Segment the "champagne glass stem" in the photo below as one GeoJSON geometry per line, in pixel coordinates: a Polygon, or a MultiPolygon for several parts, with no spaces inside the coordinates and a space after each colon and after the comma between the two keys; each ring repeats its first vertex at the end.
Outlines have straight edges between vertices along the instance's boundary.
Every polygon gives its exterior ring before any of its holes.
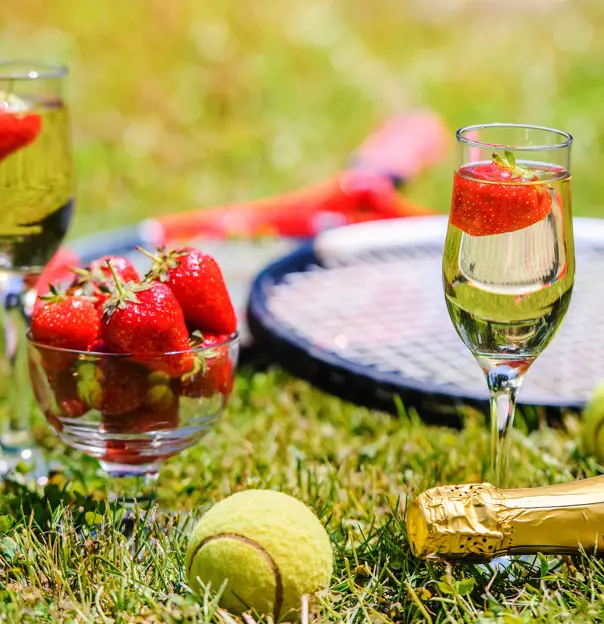
{"type": "Polygon", "coordinates": [[[486,378],[490,393],[491,421],[491,481],[498,487],[508,487],[508,472],[511,438],[511,432],[513,428],[517,394],[522,382],[524,373],[513,367],[505,364],[497,364],[485,371],[486,378]]]}
{"type": "Polygon", "coordinates": [[[0,475],[11,472],[19,462],[32,466],[36,472],[39,462],[39,453],[31,436],[30,407],[31,407],[25,334],[27,330],[27,290],[22,276],[14,273],[1,273],[0,278],[0,295],[2,299],[0,340],[3,393],[2,415],[0,419],[0,475]]]}

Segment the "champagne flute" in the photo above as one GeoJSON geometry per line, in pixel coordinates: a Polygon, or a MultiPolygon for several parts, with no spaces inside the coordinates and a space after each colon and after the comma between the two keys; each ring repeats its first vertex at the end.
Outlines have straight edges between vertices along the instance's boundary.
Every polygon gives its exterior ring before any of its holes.
{"type": "Polygon", "coordinates": [[[457,158],[448,228],[443,259],[443,280],[448,311],[456,330],[483,370],[490,393],[491,415],[491,479],[496,486],[506,487],[510,445],[517,394],[528,368],[553,339],[567,311],[573,286],[575,267],[573,228],[571,210],[571,184],[570,161],[572,136],[562,131],[536,126],[512,124],[488,124],[463,128],[457,131],[457,158]]]}
{"type": "Polygon", "coordinates": [[[0,342],[0,477],[13,470],[20,461],[33,466],[37,476],[41,476],[40,456],[31,437],[30,424],[31,395],[28,381],[27,354],[25,339],[28,318],[34,297],[33,288],[43,269],[57,250],[67,231],[72,212],[74,187],[70,134],[67,109],[62,99],[62,86],[68,71],[65,67],[38,62],[20,61],[0,61],[0,293],[2,300],[0,342]]]}

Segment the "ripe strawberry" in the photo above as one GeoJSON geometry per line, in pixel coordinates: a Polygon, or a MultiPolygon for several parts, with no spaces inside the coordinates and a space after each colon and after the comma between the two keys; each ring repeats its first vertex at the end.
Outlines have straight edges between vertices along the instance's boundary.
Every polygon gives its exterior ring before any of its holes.
{"type": "Polygon", "coordinates": [[[455,174],[450,219],[450,223],[471,236],[484,236],[512,232],[528,227],[542,220],[551,212],[552,198],[545,183],[538,183],[539,178],[535,173],[517,166],[512,152],[506,151],[503,158],[494,152],[492,162],[464,166],[455,174]]]}
{"type": "Polygon", "coordinates": [[[211,397],[218,393],[222,394],[225,398],[229,397],[233,387],[234,381],[234,377],[232,365],[227,350],[224,350],[216,356],[206,359],[204,365],[201,369],[193,373],[183,375],[180,381],[180,395],[192,398],[211,397]]]}
{"type": "Polygon", "coordinates": [[[61,415],[70,418],[78,418],[87,412],[88,408],[78,394],[78,375],[70,370],[64,370],[53,377],[50,384],[54,392],[54,396],[60,411],[61,415]]]}
{"type": "Polygon", "coordinates": [[[147,382],[146,393],[142,405],[130,412],[116,417],[109,414],[103,414],[103,421],[105,430],[113,433],[138,434],[171,429],[178,427],[179,421],[179,398],[172,388],[172,380],[162,372],[155,372],[147,375],[147,382]]]}
{"type": "Polygon", "coordinates": [[[31,113],[27,114],[3,111],[0,111],[0,161],[19,149],[23,148],[34,141],[41,131],[41,119],[40,115],[31,113]]]}
{"type": "Polygon", "coordinates": [[[147,373],[142,367],[124,358],[116,357],[106,357],[96,362],[88,361],[81,361],[77,368],[77,389],[79,398],[87,405],[102,412],[103,418],[120,416],[136,410],[144,403],[147,391],[147,373]]]}
{"type": "Polygon", "coordinates": [[[67,294],[73,296],[84,296],[89,298],[94,304],[100,318],[102,315],[102,307],[105,302],[110,296],[110,289],[100,284],[90,277],[87,270],[83,269],[74,269],[77,275],[66,291],[67,294]]]}
{"type": "Polygon", "coordinates": [[[215,346],[224,344],[229,341],[231,336],[226,334],[218,334],[204,333],[201,346],[205,348],[213,347],[215,346]]]}
{"type": "Polygon", "coordinates": [[[106,443],[106,453],[99,459],[111,463],[116,463],[130,465],[137,465],[146,464],[162,460],[177,454],[181,450],[178,446],[162,447],[160,453],[150,444],[148,439],[143,439],[123,440],[119,439],[115,440],[109,439],[106,443]]]}
{"type": "Polygon", "coordinates": [[[115,274],[116,294],[105,303],[102,322],[102,336],[106,346],[114,353],[128,353],[154,370],[162,370],[175,377],[179,376],[191,370],[194,362],[194,357],[190,351],[188,334],[182,310],[171,289],[161,282],[139,283],[126,288],[115,274]]]}
{"type": "Polygon", "coordinates": [[[236,315],[219,266],[213,257],[191,247],[183,247],[175,250],[158,249],[158,255],[154,256],[139,248],[140,251],[153,258],[154,263],[147,277],[169,285],[181,306],[187,323],[190,329],[211,332],[217,334],[233,334],[237,328],[236,315]]]}
{"type": "MultiPolygon", "coordinates": [[[[96,341],[100,334],[101,324],[98,313],[94,305],[88,298],[73,296],[61,295],[51,286],[51,295],[40,298],[45,304],[41,307],[37,307],[33,315],[30,329],[33,340],[44,345],[65,349],[85,351],[96,341]]],[[[43,363],[48,373],[58,372],[68,366],[76,358],[74,354],[53,351],[48,349],[41,349],[43,363]]]]}
{"type": "Polygon", "coordinates": [[[232,335],[226,334],[215,334],[204,332],[203,334],[198,330],[194,330],[189,337],[191,349],[209,349],[209,348],[226,344],[230,340],[232,335]]]}
{"type": "Polygon", "coordinates": [[[61,295],[51,286],[51,295],[40,298],[46,303],[33,316],[31,324],[31,333],[34,341],[47,345],[74,350],[86,350],[100,335],[100,321],[93,304],[87,297],[61,295]]]}
{"type": "MultiPolygon", "coordinates": [[[[156,431],[163,431],[176,429],[179,424],[179,398],[172,388],[175,382],[162,372],[154,372],[147,376],[148,387],[144,402],[137,410],[118,416],[103,415],[103,427],[108,433],[123,434],[149,434],[156,431]]],[[[108,440],[106,453],[103,460],[126,464],[143,464],[161,459],[178,452],[178,448],[169,453],[162,449],[162,455],[153,454],[153,446],[149,444],[148,438],[129,440],[108,440]]]]}

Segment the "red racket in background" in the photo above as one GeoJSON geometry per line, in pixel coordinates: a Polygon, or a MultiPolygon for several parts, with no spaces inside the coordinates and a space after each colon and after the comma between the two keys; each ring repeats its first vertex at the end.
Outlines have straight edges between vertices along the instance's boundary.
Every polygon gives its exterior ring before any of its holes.
{"type": "Polygon", "coordinates": [[[133,250],[136,245],[152,248],[162,245],[186,244],[200,247],[216,257],[222,268],[230,291],[239,313],[243,344],[247,338],[244,315],[250,283],[259,270],[269,262],[325,230],[355,223],[412,216],[431,215],[431,211],[413,204],[403,196],[401,191],[408,180],[444,157],[448,146],[448,132],[442,120],[434,112],[419,110],[393,117],[380,126],[352,155],[346,168],[324,181],[291,193],[251,202],[208,208],[146,220],[134,226],[116,229],[78,239],[58,252],[36,284],[37,292],[46,292],[49,284],[63,281],[71,276],[70,265],[84,264],[99,256],[113,254],[127,255],[143,268],[147,260],[133,250]]]}

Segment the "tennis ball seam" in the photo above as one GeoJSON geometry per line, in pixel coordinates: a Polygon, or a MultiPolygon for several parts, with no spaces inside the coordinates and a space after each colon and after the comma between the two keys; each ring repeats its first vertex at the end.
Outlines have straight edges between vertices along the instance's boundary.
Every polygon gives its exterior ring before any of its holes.
{"type": "Polygon", "coordinates": [[[278,621],[283,602],[283,586],[281,573],[275,561],[268,551],[263,546],[251,539],[235,533],[216,533],[205,538],[196,546],[191,555],[187,572],[187,577],[190,577],[193,564],[197,555],[206,544],[221,539],[231,539],[245,544],[257,550],[265,559],[272,571],[275,579],[275,597],[273,611],[273,619],[278,621]]]}

